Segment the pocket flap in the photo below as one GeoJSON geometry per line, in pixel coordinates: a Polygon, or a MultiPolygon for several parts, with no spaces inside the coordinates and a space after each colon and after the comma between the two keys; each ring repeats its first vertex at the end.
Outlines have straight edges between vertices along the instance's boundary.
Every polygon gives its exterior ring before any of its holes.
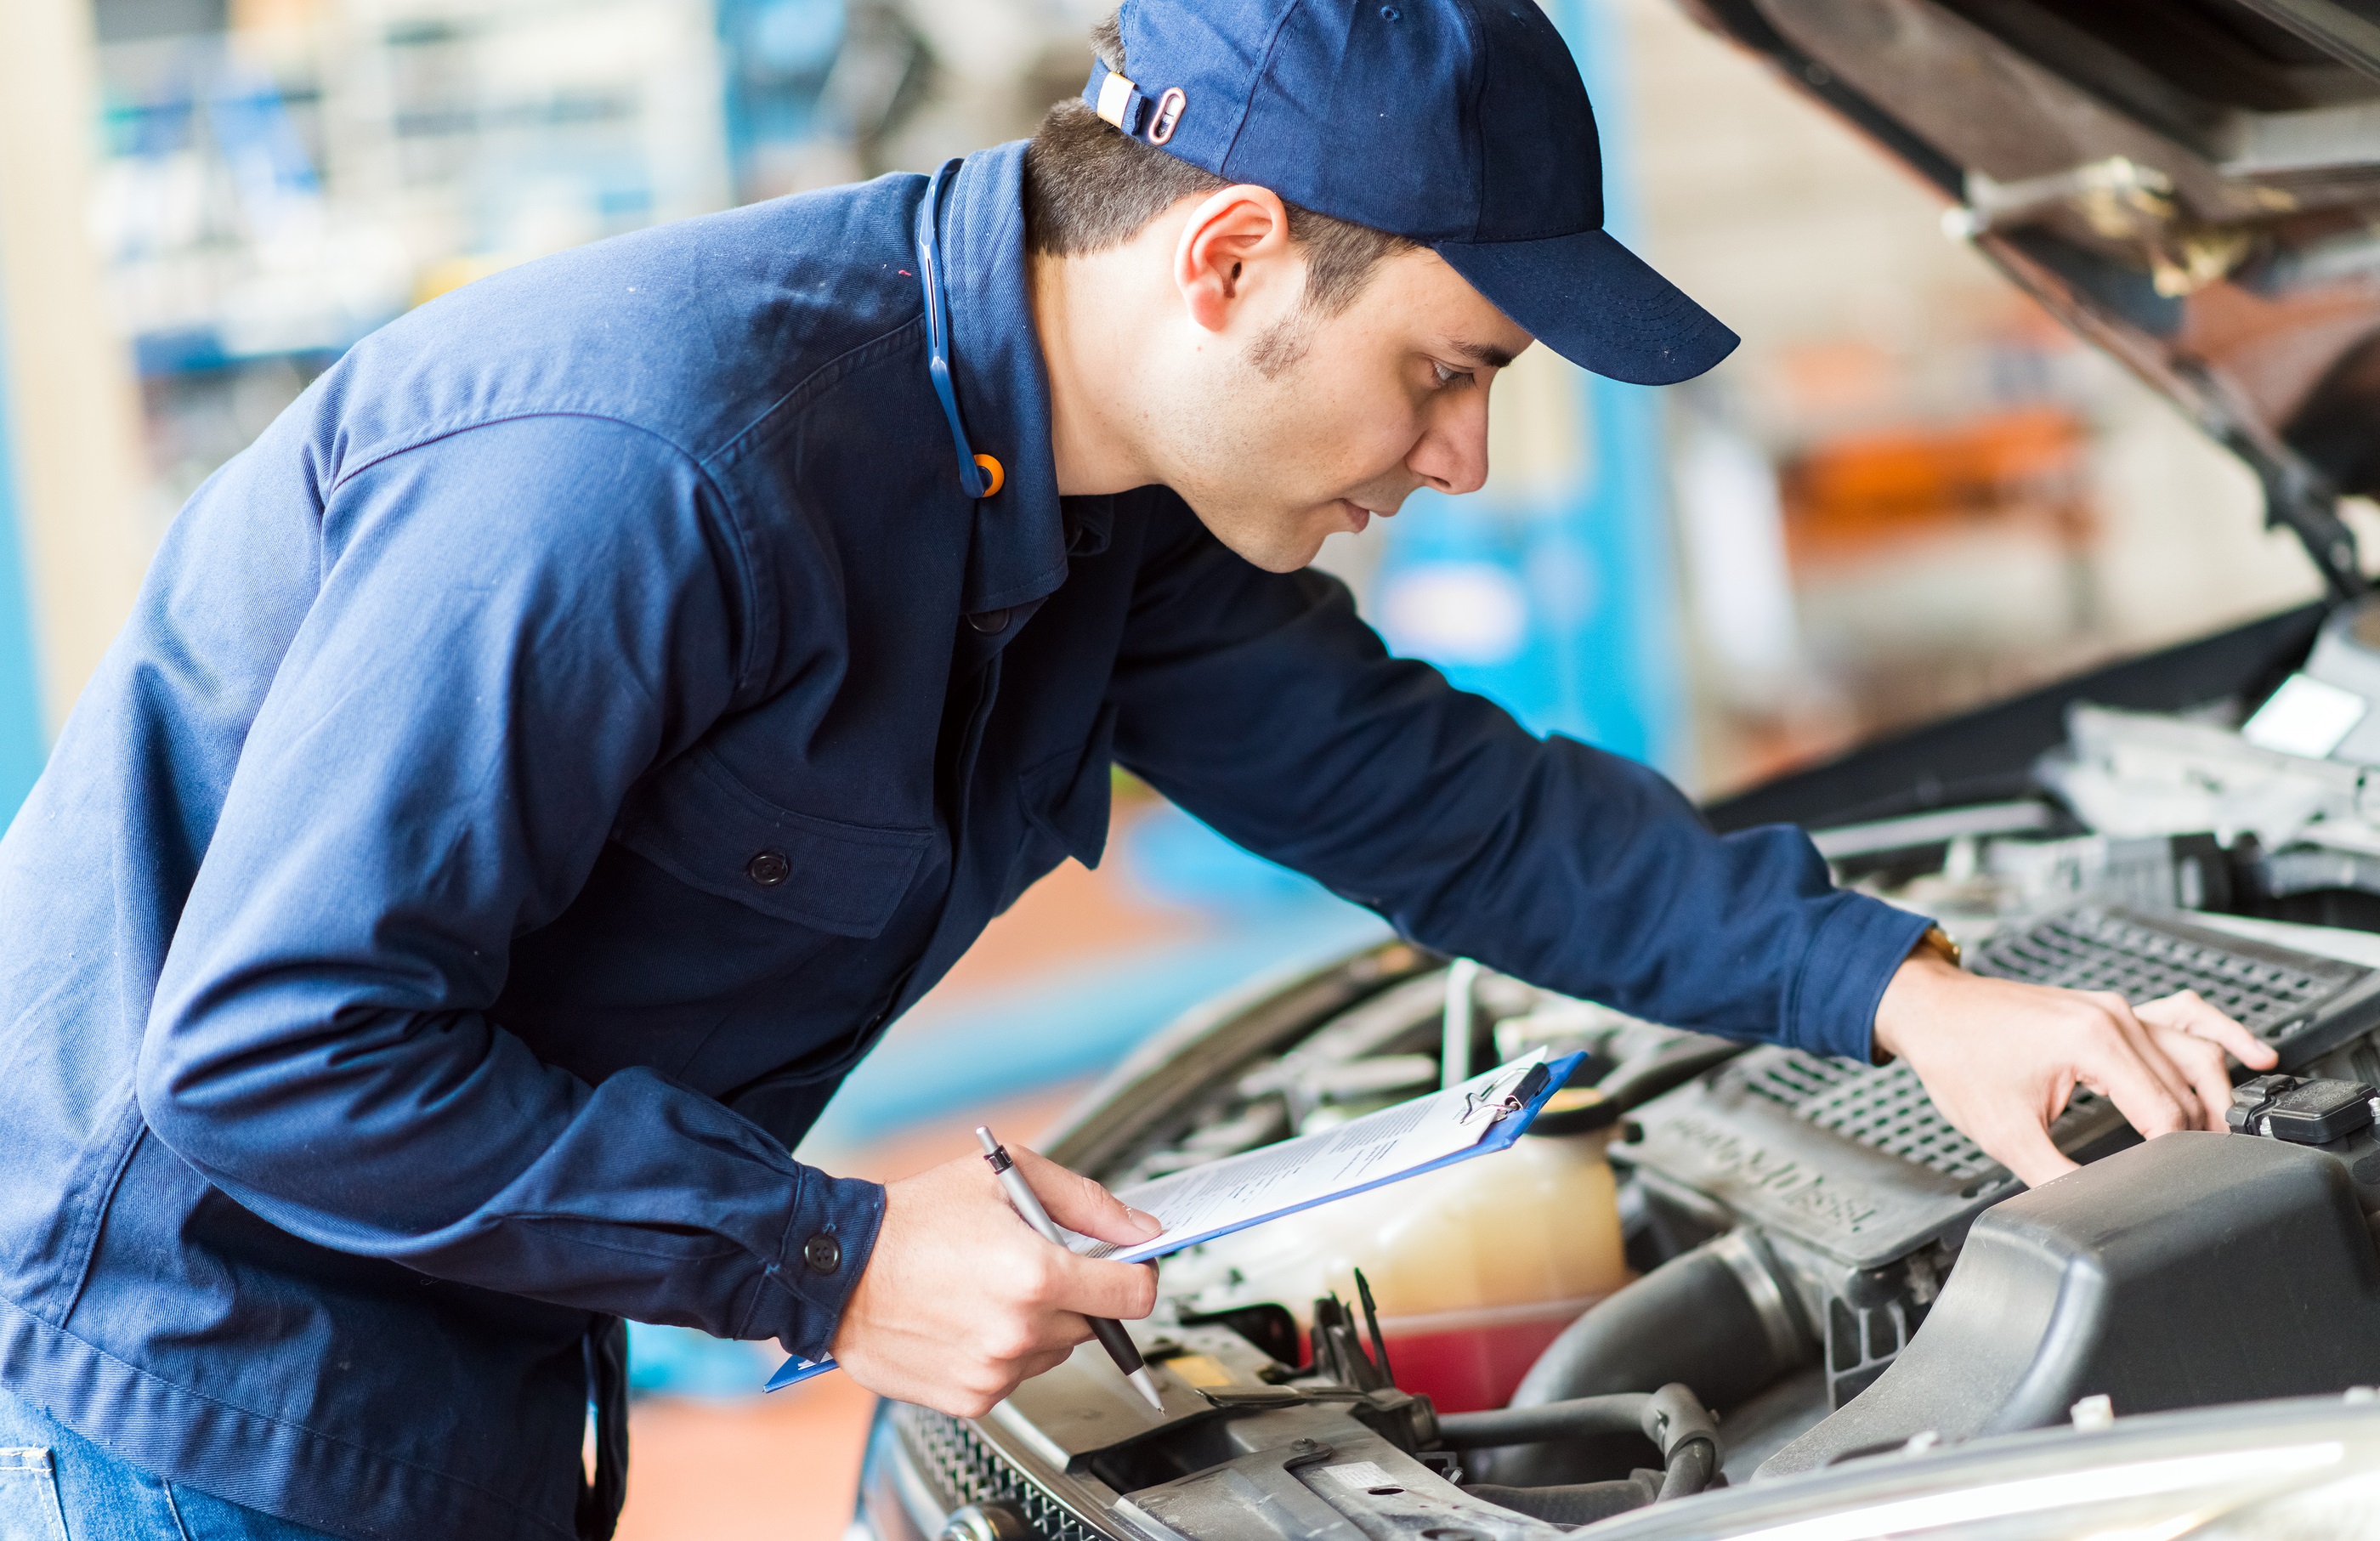
{"type": "Polygon", "coordinates": [[[781,808],[752,793],[707,753],[698,749],[661,774],[633,800],[613,834],[623,844],[690,886],[781,919],[861,940],[880,935],[906,894],[934,831],[854,825],[781,808]]]}
{"type": "Polygon", "coordinates": [[[1115,722],[1115,707],[1103,706],[1087,742],[1079,751],[1071,750],[1033,765],[1021,778],[1027,816],[1059,842],[1063,848],[1085,867],[1095,869],[1102,856],[1111,821],[1112,746],[1115,722]]]}

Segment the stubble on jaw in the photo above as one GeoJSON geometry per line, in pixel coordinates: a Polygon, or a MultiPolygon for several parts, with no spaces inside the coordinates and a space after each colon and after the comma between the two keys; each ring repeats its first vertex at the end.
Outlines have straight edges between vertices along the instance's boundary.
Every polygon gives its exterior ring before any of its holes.
{"type": "Polygon", "coordinates": [[[1282,394],[1311,350],[1313,318],[1302,308],[1267,327],[1233,355],[1221,355],[1220,375],[1204,382],[1211,394],[1197,401],[1185,399],[1162,414],[1170,419],[1174,450],[1189,476],[1173,488],[1192,504],[1210,531],[1244,559],[1272,572],[1292,572],[1309,562],[1328,532],[1310,528],[1326,512],[1308,508],[1302,516],[1270,504],[1275,490],[1268,479],[1250,483],[1251,447],[1259,458],[1286,452],[1280,432],[1282,394]]]}
{"type": "Polygon", "coordinates": [[[1268,382],[1277,382],[1305,357],[1311,338],[1303,305],[1297,311],[1270,324],[1249,344],[1245,353],[1246,363],[1268,382]]]}

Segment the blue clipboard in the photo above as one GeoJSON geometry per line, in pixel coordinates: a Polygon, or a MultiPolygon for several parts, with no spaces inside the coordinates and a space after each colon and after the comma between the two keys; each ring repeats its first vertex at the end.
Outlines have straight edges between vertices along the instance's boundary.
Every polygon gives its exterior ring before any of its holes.
{"type": "MultiPolygon", "coordinates": [[[[1255,1226],[1511,1147],[1528,1128],[1551,1097],[1565,1086],[1585,1056],[1576,1052],[1548,1062],[1531,1072],[1512,1095],[1519,1105],[1500,1117],[1477,1143],[1416,1167],[1375,1181],[1247,1218],[1191,1237],[1167,1242],[1163,1253],[1127,1250],[1110,1255],[1112,1260],[1133,1262],[1146,1261],[1255,1226]]],[[[778,1390],[838,1368],[834,1359],[810,1360],[797,1356],[789,1359],[766,1381],[765,1391],[778,1390]]]]}

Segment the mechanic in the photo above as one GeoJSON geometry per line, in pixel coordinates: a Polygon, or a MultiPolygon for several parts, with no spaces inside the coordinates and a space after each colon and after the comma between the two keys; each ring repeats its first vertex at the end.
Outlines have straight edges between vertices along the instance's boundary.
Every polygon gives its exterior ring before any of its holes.
{"type": "MultiPolygon", "coordinates": [[[[190,501],[0,853],[0,1128],[12,1156],[0,1204],[0,1503],[50,1484],[70,1535],[601,1537],[621,1502],[624,1317],[783,1344],[886,1394],[973,1415],[1086,1337],[1080,1314],[1147,1315],[1151,1272],[1050,1249],[1018,1224],[974,1158],[887,1186],[825,1174],[787,1155],[848,1070],[1027,884],[1067,855],[1099,860],[1116,762],[1239,842],[1376,910],[1415,941],[1654,1019],[1853,1057],[1906,1056],[1950,1119],[2031,1183],[2067,1169],[2043,1129],[2078,1084],[2101,1088],[2146,1133],[2219,1125],[2228,1050],[2262,1068],[2270,1054],[2194,998],[2141,1006],[1963,975],[1913,916],[1833,888],[1808,840],[1782,827],[1717,838],[1653,771],[1562,738],[1541,741],[1423,665],[1389,658],[1338,583],[1305,567],[1326,536],[1392,513],[1413,490],[1481,486],[1491,382],[1533,339],[1606,376],[1659,384],[1709,369],[1736,339],[1602,230],[1596,127],[1572,57],[1535,5],[1450,0],[1130,0],[1079,102],[1054,108],[1030,145],[630,236],[484,279],[365,339],[190,501]]],[[[1119,1242],[1155,1232],[1094,1184],[1032,1159],[1032,1179],[1062,1223],[1119,1242]]]]}

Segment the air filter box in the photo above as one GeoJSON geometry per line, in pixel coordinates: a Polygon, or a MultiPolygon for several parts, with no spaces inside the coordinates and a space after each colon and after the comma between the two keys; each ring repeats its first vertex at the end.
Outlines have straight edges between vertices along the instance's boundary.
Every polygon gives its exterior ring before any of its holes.
{"type": "Polygon", "coordinates": [[[2359,1195],[2358,1170],[2380,1167],[2369,1134],[2328,1149],[2242,1135],[2186,1132],[2150,1141],[1993,1207],[1978,1218],[1934,1309],[1890,1367],[1867,1389],[1761,1467],[1761,1476],[1806,1470],[1931,1432],[1945,1441],[2052,1425],[2082,1398],[2105,1393],[2119,1414],[2338,1390],[2380,1381],[2380,1262],[2359,1195]]]}

